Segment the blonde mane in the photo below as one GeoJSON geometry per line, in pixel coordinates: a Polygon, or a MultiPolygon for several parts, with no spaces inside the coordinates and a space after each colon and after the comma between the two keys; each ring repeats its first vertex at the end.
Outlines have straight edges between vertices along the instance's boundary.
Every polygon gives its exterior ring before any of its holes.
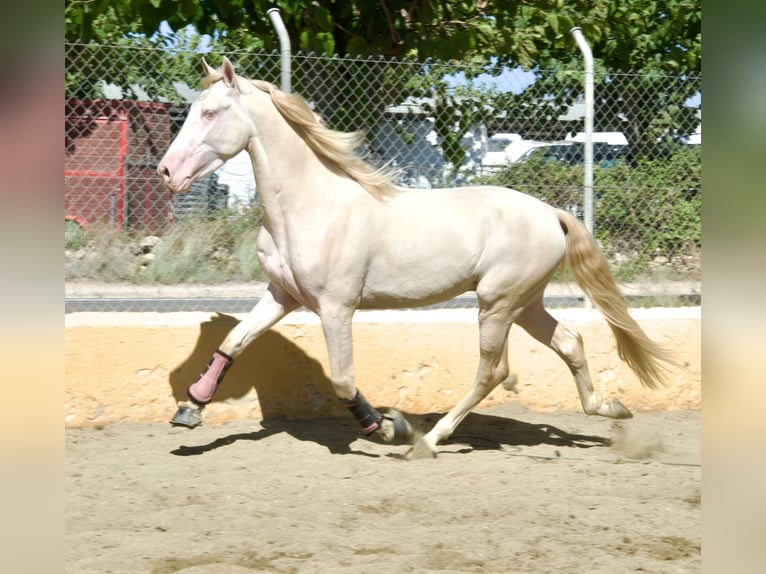
{"type": "MultiPolygon", "coordinates": [[[[349,178],[358,183],[375,198],[381,201],[386,201],[398,191],[393,181],[397,171],[389,168],[376,168],[361,158],[355,150],[364,142],[364,134],[360,132],[342,132],[329,129],[324,124],[320,116],[311,109],[302,97],[298,95],[285,93],[269,82],[258,80],[248,80],[238,76],[238,80],[245,80],[258,89],[270,95],[273,103],[278,111],[318,157],[332,172],[349,178]]],[[[217,71],[203,78],[202,84],[203,90],[224,77],[221,71],[217,71]]]]}

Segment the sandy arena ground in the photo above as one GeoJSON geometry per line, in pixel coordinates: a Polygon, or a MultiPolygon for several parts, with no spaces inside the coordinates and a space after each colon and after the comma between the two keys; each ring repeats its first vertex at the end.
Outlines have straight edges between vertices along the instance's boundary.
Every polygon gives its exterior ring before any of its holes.
{"type": "MultiPolygon", "coordinates": [[[[701,468],[699,411],[637,412],[634,419],[618,422],[577,412],[536,413],[516,403],[478,410],[468,416],[434,460],[405,461],[406,446],[393,446],[360,436],[351,418],[302,420],[237,420],[190,430],[159,423],[125,422],[98,428],[66,430],[66,572],[74,574],[200,574],[412,572],[453,573],[691,573],[701,570],[701,468]]],[[[408,416],[417,427],[429,429],[438,414],[408,416]]]]}

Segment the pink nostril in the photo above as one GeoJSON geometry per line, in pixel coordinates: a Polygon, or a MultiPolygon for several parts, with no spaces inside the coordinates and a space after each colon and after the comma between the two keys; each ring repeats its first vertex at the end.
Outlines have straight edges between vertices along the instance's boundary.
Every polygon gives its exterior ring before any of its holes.
{"type": "Polygon", "coordinates": [[[164,165],[160,164],[157,169],[158,173],[161,177],[166,182],[170,180],[170,172],[168,168],[164,165]]]}

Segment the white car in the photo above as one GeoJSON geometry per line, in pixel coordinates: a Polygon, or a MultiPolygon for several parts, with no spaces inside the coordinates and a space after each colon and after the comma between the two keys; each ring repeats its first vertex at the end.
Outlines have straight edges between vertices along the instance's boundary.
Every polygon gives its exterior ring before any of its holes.
{"type": "MultiPolygon", "coordinates": [[[[620,146],[628,146],[628,141],[622,132],[592,132],[592,141],[595,143],[603,143],[620,146]]],[[[582,143],[585,142],[585,132],[579,132],[575,134],[571,134],[564,140],[582,143]]]]}
{"type": "Polygon", "coordinates": [[[523,154],[529,150],[546,144],[547,143],[534,140],[524,140],[520,134],[512,133],[497,133],[489,138],[487,152],[482,159],[481,164],[483,168],[494,168],[511,164],[516,162],[523,154]]]}

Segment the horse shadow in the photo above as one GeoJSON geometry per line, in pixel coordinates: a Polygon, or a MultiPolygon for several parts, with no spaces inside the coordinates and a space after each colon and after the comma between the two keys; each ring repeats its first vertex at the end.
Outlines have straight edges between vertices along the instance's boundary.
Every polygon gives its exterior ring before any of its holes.
{"type": "MultiPolygon", "coordinates": [[[[337,416],[345,412],[335,395],[330,381],[324,373],[321,364],[288,339],[275,331],[269,330],[246,347],[233,363],[215,393],[214,401],[232,403],[251,400],[254,389],[264,419],[280,417],[301,418],[316,416],[337,416]]],[[[233,316],[218,313],[209,320],[201,323],[199,334],[191,354],[169,374],[169,382],[174,400],[187,400],[186,392],[189,386],[196,381],[213,354],[228,333],[239,321],[233,316]]]]}
{"type": "MultiPolygon", "coordinates": [[[[610,447],[613,441],[609,438],[596,435],[571,433],[546,423],[531,423],[507,417],[502,417],[479,412],[470,412],[444,444],[463,445],[470,447],[459,452],[469,452],[473,450],[501,450],[505,447],[523,447],[550,446],[566,448],[610,447]]],[[[405,415],[412,426],[426,433],[445,413],[436,412],[419,415],[405,415]]]]}
{"type": "Polygon", "coordinates": [[[335,418],[299,419],[274,418],[261,420],[261,430],[245,433],[236,433],[218,438],[206,444],[190,446],[182,445],[170,452],[178,456],[197,456],[242,441],[256,442],[277,434],[285,433],[298,440],[312,442],[326,448],[332,454],[353,454],[377,458],[378,455],[360,450],[355,450],[351,446],[360,436],[355,426],[335,418]]]}
{"type": "MultiPolygon", "coordinates": [[[[374,457],[379,455],[353,449],[352,444],[360,438],[359,428],[338,400],[332,386],[321,365],[291,341],[275,331],[269,330],[253,342],[239,355],[216,392],[214,401],[231,401],[250,400],[254,389],[262,412],[261,429],[253,432],[232,434],[218,438],[207,444],[177,447],[171,453],[178,456],[199,455],[243,441],[257,442],[275,434],[286,433],[298,440],[320,444],[333,454],[353,454],[374,457]]],[[[594,435],[572,434],[548,424],[537,424],[471,411],[446,443],[468,446],[462,452],[510,447],[547,445],[559,447],[585,448],[611,446],[611,439],[594,435]]],[[[186,388],[194,382],[226,335],[238,322],[237,318],[224,314],[217,314],[201,324],[195,347],[187,359],[170,373],[169,381],[175,400],[186,400],[186,388]]],[[[403,412],[404,416],[418,432],[427,432],[446,413],[436,412],[418,414],[403,412]]],[[[366,440],[382,443],[374,434],[366,440]]]]}
{"type": "MultiPolygon", "coordinates": [[[[241,402],[252,404],[254,390],[261,412],[263,429],[257,432],[236,434],[217,439],[208,445],[193,447],[181,447],[171,452],[178,455],[200,454],[242,440],[260,440],[274,434],[285,432],[301,440],[312,440],[324,445],[332,452],[351,452],[350,444],[357,438],[353,431],[355,424],[336,396],[331,383],[319,362],[277,331],[269,330],[249,344],[233,363],[216,392],[213,401],[234,404],[241,402]],[[323,425],[322,432],[317,432],[316,425],[323,425]],[[318,419],[309,424],[308,419],[318,419]]],[[[200,329],[194,348],[186,359],[169,373],[169,381],[172,395],[176,401],[187,400],[186,391],[204,369],[213,353],[239,320],[230,315],[218,313],[200,324],[200,329]]]]}

